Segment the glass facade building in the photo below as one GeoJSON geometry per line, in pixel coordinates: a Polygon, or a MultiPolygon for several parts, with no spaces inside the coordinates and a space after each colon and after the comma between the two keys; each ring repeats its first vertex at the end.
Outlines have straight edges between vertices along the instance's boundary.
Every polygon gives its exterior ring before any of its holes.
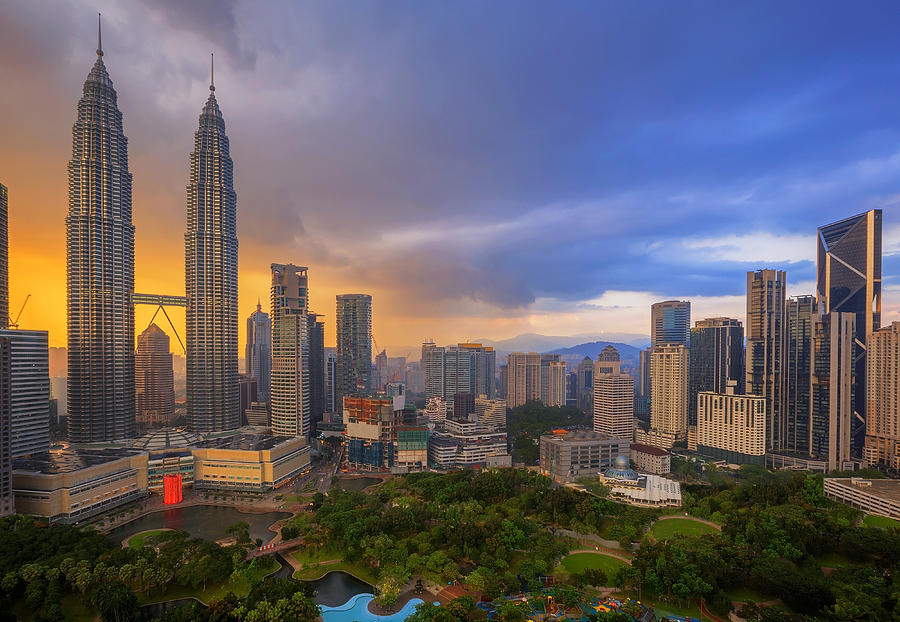
{"type": "Polygon", "coordinates": [[[689,367],[690,388],[688,410],[688,425],[692,426],[697,425],[698,403],[697,399],[700,392],[725,393],[730,381],[734,381],[735,394],[745,393],[744,358],[744,336],[743,325],[739,320],[730,318],[710,318],[695,322],[695,327],[691,329],[689,367]]]}

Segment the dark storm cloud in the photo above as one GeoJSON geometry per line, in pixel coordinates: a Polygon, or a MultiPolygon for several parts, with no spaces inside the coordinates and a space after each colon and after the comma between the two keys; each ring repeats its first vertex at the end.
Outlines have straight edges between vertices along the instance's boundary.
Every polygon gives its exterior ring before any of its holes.
{"type": "MultiPolygon", "coordinates": [[[[816,225],[886,203],[900,193],[900,46],[897,5],[806,2],[631,4],[500,2],[425,3],[421,2],[148,2],[111,6],[107,62],[120,94],[137,186],[149,198],[135,210],[154,210],[143,230],[160,221],[182,223],[187,156],[205,92],[209,49],[222,55],[217,94],[231,137],[238,195],[242,262],[292,261],[333,268],[357,288],[392,289],[423,312],[444,310],[448,302],[461,299],[515,312],[545,297],[571,304],[596,298],[609,289],[687,296],[739,295],[745,286],[744,271],[765,265],[789,268],[791,282],[811,280],[816,225]],[[724,238],[757,233],[777,236],[765,249],[724,238]],[[785,253],[778,237],[809,242],[809,251],[785,253]]],[[[78,46],[77,63],[59,69],[69,86],[79,84],[90,63],[90,17],[73,38],[68,25],[94,8],[79,4],[43,5],[43,20],[29,2],[0,7],[0,69],[7,72],[31,51],[42,68],[78,46]]],[[[70,119],[71,97],[58,106],[70,119]]]]}

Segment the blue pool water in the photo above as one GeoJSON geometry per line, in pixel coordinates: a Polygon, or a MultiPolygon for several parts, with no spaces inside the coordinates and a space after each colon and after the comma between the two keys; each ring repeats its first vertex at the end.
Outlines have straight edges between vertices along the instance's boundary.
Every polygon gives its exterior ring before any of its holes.
{"type": "Polygon", "coordinates": [[[344,604],[337,607],[321,606],[323,622],[402,622],[405,618],[413,613],[417,605],[424,601],[417,598],[412,599],[397,613],[386,616],[381,616],[370,613],[367,606],[373,599],[373,594],[362,593],[354,596],[344,604]]]}

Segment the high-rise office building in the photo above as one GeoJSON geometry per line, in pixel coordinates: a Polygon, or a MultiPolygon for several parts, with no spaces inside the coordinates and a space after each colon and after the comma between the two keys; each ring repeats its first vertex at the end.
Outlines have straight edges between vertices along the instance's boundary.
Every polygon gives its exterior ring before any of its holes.
{"type": "Polygon", "coordinates": [[[272,429],[275,435],[300,436],[309,434],[311,419],[309,349],[308,290],[308,269],[290,264],[272,264],[271,309],[272,336],[271,341],[271,396],[270,405],[272,429]]]}
{"type": "MultiPolygon", "coordinates": [[[[0,328],[6,328],[9,318],[9,296],[8,273],[8,189],[2,184],[0,184],[0,328]]],[[[0,514],[2,514],[2,501],[0,501],[0,514]]]]}
{"type": "Polygon", "coordinates": [[[97,59],[85,82],[73,128],[72,157],[68,165],[68,188],[69,210],[66,218],[68,373],[68,430],[70,440],[77,442],[101,442],[133,437],[135,433],[134,353],[134,316],[132,300],[134,289],[134,228],[132,224],[132,176],[128,169],[127,139],[122,130],[122,115],[117,106],[117,96],[103,61],[103,54],[98,35],[97,59]]]}
{"type": "Polygon", "coordinates": [[[256,398],[258,391],[256,378],[243,374],[239,376],[239,396],[240,410],[242,414],[242,425],[246,424],[250,424],[250,417],[246,412],[255,405],[262,405],[266,411],[266,423],[262,425],[268,425],[268,404],[265,402],[257,402],[256,398]]]}
{"type": "Polygon", "coordinates": [[[325,412],[334,413],[340,411],[336,396],[337,358],[335,348],[325,348],[324,377],[325,405],[325,412]]]}
{"type": "Polygon", "coordinates": [[[364,294],[343,294],[336,297],[337,400],[340,405],[343,397],[359,394],[367,394],[372,389],[372,296],[364,294]]]}
{"type": "Polygon", "coordinates": [[[641,397],[650,399],[651,393],[650,370],[650,358],[651,348],[647,348],[639,352],[639,374],[640,378],[638,384],[639,388],[638,392],[641,397]]]}
{"type": "Polygon", "coordinates": [[[535,352],[527,353],[515,352],[508,355],[507,364],[507,391],[506,400],[509,408],[515,408],[522,405],[531,400],[541,400],[541,355],[535,352]]]}
{"type": "Polygon", "coordinates": [[[688,348],[681,343],[655,345],[651,354],[652,401],[651,406],[651,429],[680,438],[686,435],[687,428],[689,361],[688,348]]]}
{"type": "Polygon", "coordinates": [[[786,419],[784,415],[784,375],[786,338],[785,315],[785,299],[786,279],[785,272],[768,269],[747,272],[746,339],[745,391],[749,394],[766,398],[766,450],[782,450],[786,436],[786,419]]]}
{"type": "Polygon", "coordinates": [[[810,422],[810,456],[826,461],[828,470],[852,469],[851,459],[851,427],[854,414],[856,383],[856,313],[829,313],[816,315],[812,323],[810,422]]]}
{"type": "Polygon", "coordinates": [[[453,397],[452,405],[453,411],[453,417],[459,419],[466,419],[471,415],[476,414],[476,397],[474,393],[456,393],[453,397]]]}
{"type": "Polygon", "coordinates": [[[744,335],[742,323],[736,319],[720,317],[699,320],[691,330],[690,361],[690,385],[688,419],[688,426],[697,425],[697,395],[703,391],[721,394],[725,394],[729,381],[734,381],[735,394],[744,394],[744,335]]]}
{"type": "Polygon", "coordinates": [[[593,376],[593,430],[620,439],[633,440],[634,434],[634,381],[631,375],[621,374],[621,361],[617,350],[612,346],[606,346],[597,359],[593,376]]]}
{"type": "Polygon", "coordinates": [[[880,327],[881,314],[882,266],[882,209],[874,209],[818,228],[817,277],[817,302],[820,313],[852,313],[856,315],[856,337],[862,345],[856,363],[856,392],[851,435],[855,455],[861,453],[865,433],[866,401],[866,345],[871,334],[880,327]]]}
{"type": "Polygon", "coordinates": [[[437,346],[431,341],[423,343],[421,364],[425,374],[425,389],[426,399],[440,396],[448,403],[452,403],[454,395],[458,393],[471,393],[490,397],[495,394],[496,356],[494,349],[477,343],[464,343],[448,346],[437,346]]]}
{"type": "Polygon", "coordinates": [[[590,357],[585,356],[579,364],[575,373],[576,375],[576,393],[577,407],[583,412],[593,412],[593,384],[594,362],[590,357]]]}
{"type": "Polygon", "coordinates": [[[786,324],[787,330],[785,380],[785,405],[784,410],[786,421],[783,449],[789,451],[808,455],[810,450],[810,386],[811,364],[812,323],[816,313],[815,297],[810,295],[787,298],[786,304],[786,324]]]}
{"type": "Polygon", "coordinates": [[[308,357],[309,373],[310,419],[312,427],[317,423],[323,420],[326,399],[325,390],[325,359],[324,334],[325,330],[324,322],[319,320],[320,315],[310,312],[307,316],[309,352],[308,357]]]}
{"type": "Polygon", "coordinates": [[[174,383],[173,362],[168,335],[154,323],[138,336],[135,363],[136,420],[139,425],[146,426],[172,422],[174,418],[174,383]]]}
{"type": "Polygon", "coordinates": [[[0,337],[8,339],[10,346],[10,377],[11,455],[13,459],[24,456],[48,451],[50,443],[49,427],[50,389],[48,351],[48,331],[40,331],[9,329],[1,329],[0,337]]]}
{"type": "Polygon", "coordinates": [[[219,108],[211,75],[210,94],[199,118],[199,126],[194,138],[194,149],[190,155],[190,179],[187,189],[187,227],[185,236],[186,320],[186,349],[187,419],[190,428],[196,432],[205,433],[237,428],[241,420],[238,379],[238,240],[236,234],[236,196],[233,183],[233,164],[223,116],[219,108]]]}
{"type": "Polygon", "coordinates": [[[503,364],[499,366],[499,395],[505,402],[508,395],[508,364],[503,364]]]}
{"type": "Polygon", "coordinates": [[[864,457],[869,466],[884,465],[894,469],[900,469],[900,322],[895,321],[889,326],[879,329],[871,335],[867,344],[867,418],[864,457]]]}
{"type": "Polygon", "coordinates": [[[690,342],[691,305],[690,301],[679,301],[672,300],[655,303],[651,307],[651,346],[674,343],[689,346],[690,342]]]}
{"type": "Polygon", "coordinates": [[[247,318],[247,329],[245,354],[246,374],[256,380],[256,388],[257,394],[253,402],[268,402],[270,394],[271,358],[271,322],[268,314],[261,310],[261,304],[258,300],[257,309],[247,318]]]}
{"type": "Polygon", "coordinates": [[[376,354],[373,375],[373,391],[376,393],[384,391],[384,387],[389,380],[390,374],[388,368],[388,358],[385,350],[383,349],[380,353],[376,354]]]}
{"type": "Polygon", "coordinates": [[[6,516],[14,513],[14,496],[12,488],[12,460],[11,437],[12,420],[11,415],[11,346],[9,337],[0,336],[0,516],[6,516]]]}

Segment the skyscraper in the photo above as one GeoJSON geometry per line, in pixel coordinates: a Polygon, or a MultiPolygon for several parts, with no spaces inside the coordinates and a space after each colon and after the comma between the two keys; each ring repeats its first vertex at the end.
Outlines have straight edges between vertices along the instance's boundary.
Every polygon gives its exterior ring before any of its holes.
{"type": "Polygon", "coordinates": [[[0,183],[0,328],[4,328],[8,325],[9,313],[8,261],[8,192],[6,187],[0,183]]]}
{"type": "Polygon", "coordinates": [[[655,303],[651,306],[651,345],[653,346],[670,343],[675,343],[690,346],[690,331],[691,315],[690,311],[691,303],[687,301],[679,301],[672,300],[655,303]]]}
{"type": "MultiPolygon", "coordinates": [[[[541,365],[541,402],[548,406],[564,406],[566,401],[566,373],[567,367],[565,362],[551,359],[550,360],[544,359],[541,365]]],[[[541,355],[544,357],[553,356],[558,359],[558,355],[541,355]]]]}
{"type": "Polygon", "coordinates": [[[135,436],[134,354],[134,317],[132,299],[134,288],[134,228],[132,224],[132,176],[128,169],[127,139],[122,130],[122,115],[117,106],[117,95],[104,64],[98,29],[97,59],[85,82],[73,128],[72,157],[68,165],[68,189],[69,209],[66,220],[67,269],[68,399],[68,431],[70,440],[77,442],[95,442],[117,440],[135,436]]]}
{"type": "Polygon", "coordinates": [[[733,391],[738,394],[744,394],[744,337],[743,326],[739,320],[719,317],[699,320],[691,330],[690,361],[690,385],[688,419],[688,425],[697,425],[698,402],[697,397],[700,392],[710,392],[725,395],[729,381],[734,381],[733,391]]]}
{"type": "Polygon", "coordinates": [[[810,385],[811,363],[812,323],[816,313],[815,297],[810,295],[787,298],[786,306],[787,343],[785,377],[785,402],[786,434],[783,445],[783,449],[808,455],[810,450],[810,385]]]}
{"type": "Polygon", "coordinates": [[[15,458],[48,451],[50,443],[49,425],[50,393],[48,350],[48,332],[12,329],[0,329],[0,338],[8,339],[10,346],[10,375],[11,457],[15,458]]]}
{"type": "Polygon", "coordinates": [[[277,435],[301,436],[309,433],[311,418],[309,354],[308,287],[308,269],[290,264],[272,264],[271,307],[272,335],[271,410],[272,431],[277,435]]]}
{"type": "Polygon", "coordinates": [[[454,396],[458,393],[470,393],[477,396],[481,394],[490,398],[495,394],[496,362],[496,354],[492,347],[486,347],[479,343],[463,343],[447,346],[437,346],[431,341],[423,343],[421,363],[425,373],[426,399],[440,396],[449,404],[453,403],[454,396]]]}
{"type": "Polygon", "coordinates": [[[812,327],[812,363],[810,409],[810,455],[826,461],[828,470],[842,470],[853,467],[849,464],[851,456],[851,430],[856,387],[856,313],[827,313],[814,316],[812,327]]]}
{"type": "Polygon", "coordinates": [[[138,339],[135,360],[135,382],[137,422],[146,426],[161,423],[170,423],[174,418],[174,385],[173,362],[168,335],[154,323],[141,333],[138,339]]]}
{"type": "Polygon", "coordinates": [[[592,412],[593,408],[593,373],[594,362],[590,357],[585,356],[577,367],[575,385],[577,406],[583,413],[592,412]]]}
{"type": "Polygon", "coordinates": [[[747,273],[746,333],[747,337],[745,375],[745,389],[748,394],[766,397],[766,450],[778,450],[783,448],[786,435],[786,421],[784,415],[784,377],[786,334],[785,325],[785,297],[786,279],[785,272],[767,269],[747,273]]]}
{"type": "Polygon", "coordinates": [[[271,357],[271,324],[269,315],[261,310],[261,304],[258,300],[257,309],[247,318],[247,333],[245,353],[246,369],[246,374],[256,380],[256,395],[253,401],[269,403],[270,393],[271,357]]]}
{"type": "Polygon", "coordinates": [[[856,337],[862,345],[856,363],[856,389],[852,436],[855,454],[860,453],[865,432],[866,398],[866,344],[874,331],[880,327],[881,313],[882,266],[882,210],[875,209],[818,228],[817,277],[817,304],[821,313],[852,313],[856,315],[856,337]]]}
{"type": "Polygon", "coordinates": [[[688,389],[688,377],[689,360],[688,349],[681,343],[654,345],[651,355],[652,400],[651,405],[651,429],[663,434],[672,435],[677,439],[685,436],[687,431],[688,389]]]}
{"type": "Polygon", "coordinates": [[[507,366],[507,392],[506,399],[509,409],[524,405],[528,400],[541,400],[541,355],[534,352],[527,353],[513,352],[508,355],[507,366]]]}
{"type": "Polygon", "coordinates": [[[196,432],[206,433],[236,428],[240,425],[238,374],[238,323],[237,314],[238,292],[238,242],[236,234],[236,196],[233,184],[233,167],[224,120],[215,96],[215,89],[211,75],[210,94],[199,118],[199,126],[194,138],[194,149],[190,155],[190,181],[187,187],[187,227],[185,237],[185,267],[187,307],[186,314],[186,350],[187,418],[190,428],[196,432]]]}
{"type": "Polygon", "coordinates": [[[891,325],[875,331],[867,344],[867,418],[864,456],[868,465],[873,466],[880,464],[896,469],[900,468],[900,372],[900,322],[895,321],[891,325]]]}
{"type": "Polygon", "coordinates": [[[325,373],[324,322],[319,320],[319,315],[311,312],[307,314],[308,341],[309,347],[308,357],[310,408],[310,423],[313,428],[317,422],[322,421],[325,410],[325,373]]]}
{"type": "Polygon", "coordinates": [[[335,348],[325,348],[324,376],[325,406],[325,412],[332,413],[339,412],[336,394],[337,360],[335,348]]]}
{"type": "Polygon", "coordinates": [[[339,410],[343,397],[358,394],[366,394],[371,390],[372,356],[372,296],[364,294],[344,294],[336,296],[336,325],[337,389],[339,410]]]}
{"type": "Polygon", "coordinates": [[[612,346],[606,346],[597,359],[593,376],[593,430],[617,438],[633,440],[634,434],[634,418],[633,414],[634,396],[634,381],[631,375],[621,374],[621,363],[618,351],[612,346]]]}

